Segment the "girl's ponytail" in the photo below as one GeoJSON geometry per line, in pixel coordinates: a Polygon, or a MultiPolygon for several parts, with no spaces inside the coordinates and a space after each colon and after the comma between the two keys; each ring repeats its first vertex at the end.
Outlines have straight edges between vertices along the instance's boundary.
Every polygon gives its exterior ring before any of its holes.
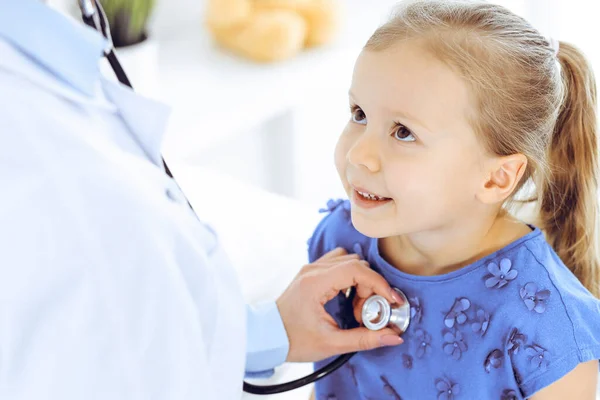
{"type": "Polygon", "coordinates": [[[539,222],[549,242],[565,264],[596,297],[600,297],[600,290],[599,195],[599,140],[598,136],[596,90],[594,75],[587,61],[581,52],[570,44],[561,42],[558,53],[564,90],[563,101],[553,133],[548,154],[547,162],[550,169],[549,177],[539,187],[540,210],[539,222]]]}

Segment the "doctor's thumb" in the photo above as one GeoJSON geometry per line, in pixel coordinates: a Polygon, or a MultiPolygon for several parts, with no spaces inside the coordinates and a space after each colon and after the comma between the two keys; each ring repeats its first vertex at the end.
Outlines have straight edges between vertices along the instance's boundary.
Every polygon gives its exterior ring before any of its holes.
{"type": "Polygon", "coordinates": [[[335,347],[340,349],[340,353],[346,353],[360,351],[364,351],[387,346],[396,346],[403,343],[403,339],[394,331],[388,328],[377,331],[372,331],[364,327],[360,327],[348,330],[341,330],[332,338],[335,342],[335,347]]]}

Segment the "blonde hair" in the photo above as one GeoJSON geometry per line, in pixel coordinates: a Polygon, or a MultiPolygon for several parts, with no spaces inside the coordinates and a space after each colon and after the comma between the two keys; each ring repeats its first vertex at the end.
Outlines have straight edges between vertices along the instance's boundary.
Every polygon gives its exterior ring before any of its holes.
{"type": "Polygon", "coordinates": [[[415,39],[440,60],[451,67],[467,81],[475,104],[475,114],[468,116],[484,147],[491,154],[502,156],[521,153],[527,157],[528,163],[524,176],[504,206],[515,208],[535,201],[535,224],[543,230],[548,241],[565,264],[591,293],[599,298],[600,261],[598,191],[599,165],[599,148],[596,115],[596,88],[593,73],[583,54],[572,45],[560,41],[560,51],[556,54],[549,41],[525,20],[501,6],[479,2],[440,0],[403,2],[391,19],[377,30],[366,44],[365,49],[373,51],[384,50],[403,40],[415,39]],[[517,195],[533,189],[533,197],[517,200],[517,195]]]}

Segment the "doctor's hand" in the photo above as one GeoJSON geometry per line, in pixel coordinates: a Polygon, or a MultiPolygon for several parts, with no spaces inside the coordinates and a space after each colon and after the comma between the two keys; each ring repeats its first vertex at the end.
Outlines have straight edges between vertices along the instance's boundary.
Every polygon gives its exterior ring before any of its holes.
{"type": "Polygon", "coordinates": [[[351,352],[368,350],[384,346],[400,345],[403,341],[392,329],[386,328],[379,331],[371,331],[364,327],[347,330],[340,329],[332,317],[326,311],[323,305],[349,287],[356,287],[356,301],[364,300],[374,294],[381,295],[392,303],[399,303],[403,301],[397,293],[393,291],[384,278],[371,269],[366,261],[361,261],[357,254],[348,255],[344,249],[338,248],[328,253],[313,263],[303,267],[294,280],[276,302],[288,336],[290,345],[287,362],[309,362],[318,361],[332,356],[351,352]]]}

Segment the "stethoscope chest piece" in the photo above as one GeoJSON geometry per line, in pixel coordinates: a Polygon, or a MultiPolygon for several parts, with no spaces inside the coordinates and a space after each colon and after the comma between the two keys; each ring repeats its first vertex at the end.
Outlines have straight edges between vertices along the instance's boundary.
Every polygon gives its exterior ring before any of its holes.
{"type": "Polygon", "coordinates": [[[389,303],[384,297],[377,295],[369,297],[365,302],[362,308],[362,317],[363,323],[369,330],[380,330],[386,327],[390,327],[399,334],[404,333],[410,324],[410,305],[408,300],[401,290],[394,288],[403,299],[403,303],[399,305],[389,303]]]}

